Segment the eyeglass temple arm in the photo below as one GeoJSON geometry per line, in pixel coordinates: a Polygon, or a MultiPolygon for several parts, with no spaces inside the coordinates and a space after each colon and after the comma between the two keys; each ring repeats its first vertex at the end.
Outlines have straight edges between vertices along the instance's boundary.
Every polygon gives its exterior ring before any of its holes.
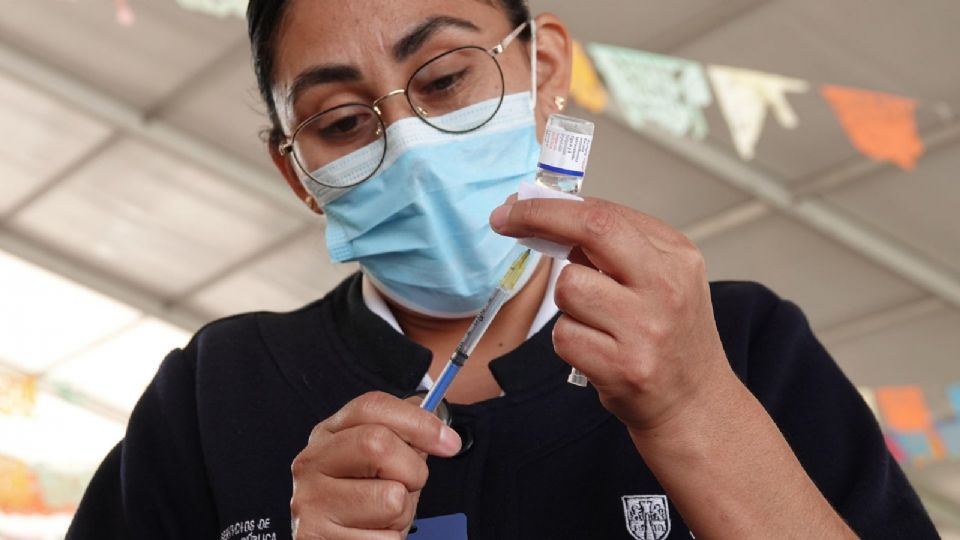
{"type": "Polygon", "coordinates": [[[491,53],[495,55],[501,54],[517,37],[532,21],[525,21],[517,27],[500,42],[491,49],[491,53]]]}
{"type": "Polygon", "coordinates": [[[537,100],[537,75],[536,24],[534,19],[530,19],[517,27],[499,43],[490,50],[491,54],[498,57],[519,35],[528,25],[530,26],[531,36],[530,58],[531,70],[531,92],[532,96],[531,103],[531,109],[535,109],[537,100]]]}

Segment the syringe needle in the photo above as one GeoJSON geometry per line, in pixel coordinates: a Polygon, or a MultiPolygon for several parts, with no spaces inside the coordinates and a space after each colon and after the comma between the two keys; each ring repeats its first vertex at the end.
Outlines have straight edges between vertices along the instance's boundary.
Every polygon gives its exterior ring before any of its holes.
{"type": "Polygon", "coordinates": [[[513,262],[492,293],[484,306],[474,319],[435,383],[429,391],[421,404],[421,408],[433,412],[440,403],[453,380],[467,360],[501,308],[510,297],[511,293],[524,272],[531,253],[530,249],[525,249],[513,262]]]}

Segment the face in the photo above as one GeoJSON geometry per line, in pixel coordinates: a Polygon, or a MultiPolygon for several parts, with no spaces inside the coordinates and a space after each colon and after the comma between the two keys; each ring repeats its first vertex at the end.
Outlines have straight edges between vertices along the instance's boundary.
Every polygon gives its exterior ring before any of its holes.
{"type": "MultiPolygon", "coordinates": [[[[417,68],[436,56],[458,47],[473,45],[488,49],[497,44],[513,30],[513,26],[500,6],[472,0],[291,0],[277,36],[273,95],[284,134],[289,136],[301,122],[318,112],[347,103],[369,103],[397,89],[404,89],[417,68]]],[[[538,18],[538,133],[542,133],[547,116],[556,111],[555,96],[566,96],[569,84],[570,42],[564,26],[552,15],[543,15],[538,18]]],[[[518,40],[498,57],[503,71],[506,94],[529,91],[531,83],[528,44],[518,40]]],[[[403,96],[393,96],[380,104],[383,120],[387,125],[414,114],[403,96]]],[[[273,159],[301,200],[305,194],[291,163],[271,148],[273,159]]]]}

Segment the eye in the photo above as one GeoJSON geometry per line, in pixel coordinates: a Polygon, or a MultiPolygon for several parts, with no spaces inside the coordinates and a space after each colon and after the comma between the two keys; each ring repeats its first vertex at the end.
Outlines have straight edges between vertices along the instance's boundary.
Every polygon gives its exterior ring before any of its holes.
{"type": "Polygon", "coordinates": [[[456,86],[464,80],[468,74],[468,68],[461,69],[462,70],[433,79],[422,88],[422,92],[428,95],[432,93],[436,93],[448,91],[456,86]]]}
{"type": "Polygon", "coordinates": [[[311,129],[318,141],[327,144],[340,144],[350,142],[359,137],[363,137],[369,132],[376,129],[375,125],[377,122],[371,113],[358,108],[350,107],[343,110],[335,110],[318,117],[311,129]]]}
{"type": "Polygon", "coordinates": [[[358,115],[353,115],[336,120],[324,126],[322,126],[320,130],[321,136],[328,137],[334,137],[349,133],[357,128],[360,122],[358,115]]]}

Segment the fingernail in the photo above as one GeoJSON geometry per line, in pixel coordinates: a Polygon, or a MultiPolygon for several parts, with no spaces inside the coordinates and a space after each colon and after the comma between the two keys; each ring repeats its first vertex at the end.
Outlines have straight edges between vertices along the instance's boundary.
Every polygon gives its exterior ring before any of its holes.
{"type": "Polygon", "coordinates": [[[439,447],[446,455],[455,455],[460,449],[462,444],[459,434],[454,430],[448,426],[443,426],[440,436],[439,447]]]}
{"type": "Polygon", "coordinates": [[[513,205],[502,205],[493,211],[490,217],[490,223],[493,229],[500,229],[506,224],[513,205]]]}

